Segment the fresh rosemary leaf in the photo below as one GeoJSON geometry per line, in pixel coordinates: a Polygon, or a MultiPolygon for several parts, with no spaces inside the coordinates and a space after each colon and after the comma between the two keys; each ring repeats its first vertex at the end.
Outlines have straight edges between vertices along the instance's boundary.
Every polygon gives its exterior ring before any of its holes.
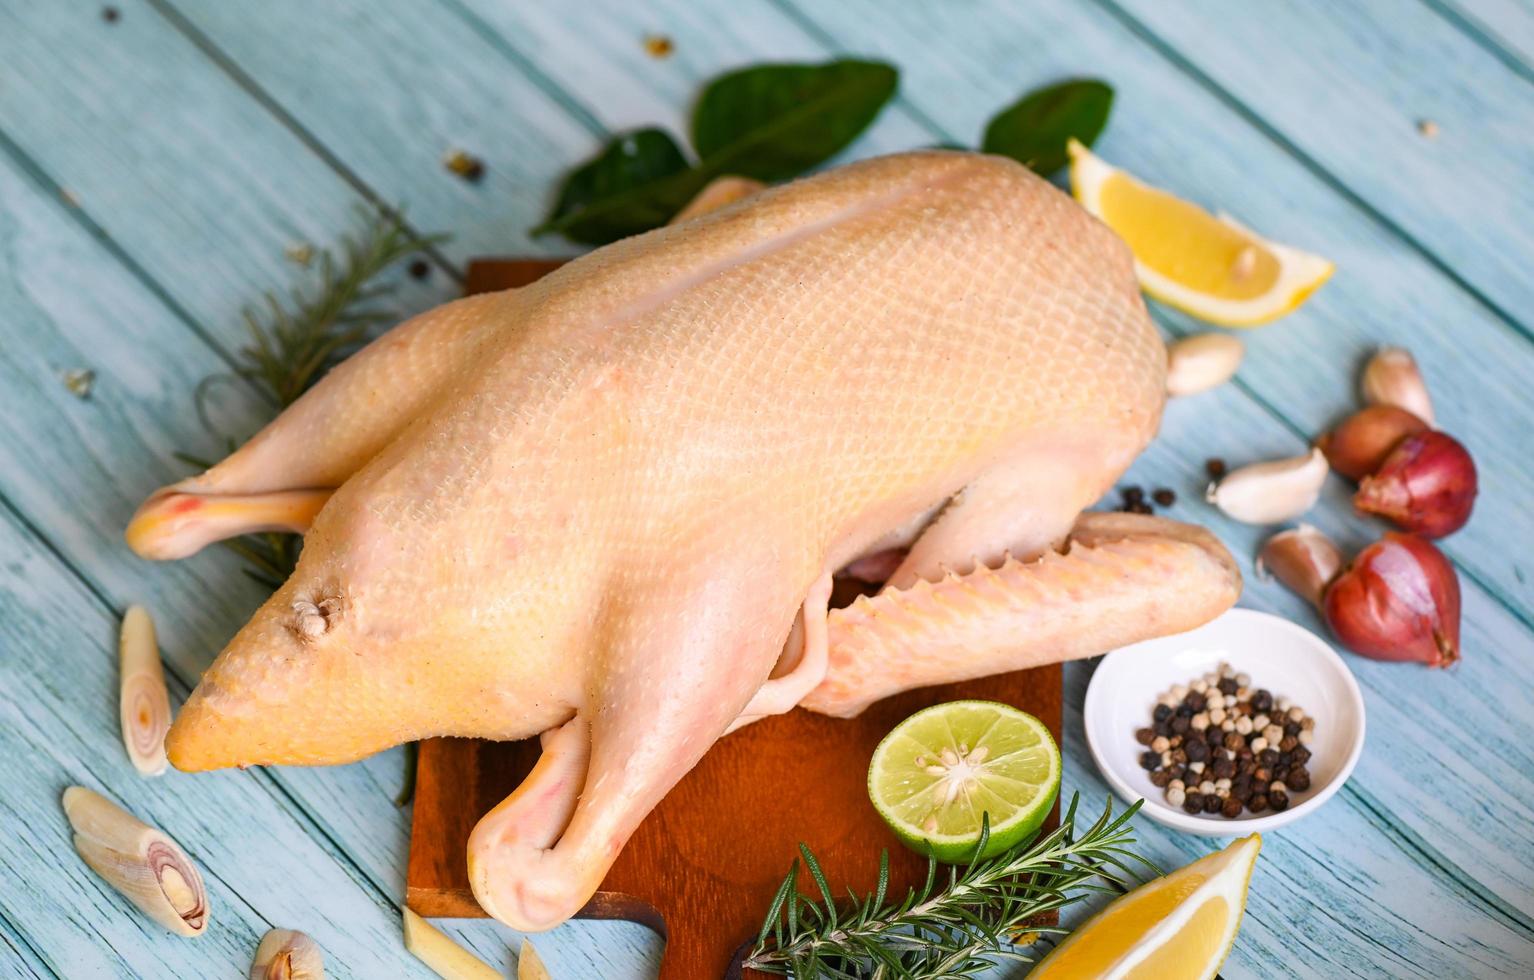
{"type": "Polygon", "coordinates": [[[1031,924],[1039,916],[1058,911],[1107,886],[1125,890],[1130,883],[1128,868],[1118,855],[1135,856],[1154,874],[1156,869],[1128,849],[1134,843],[1128,821],[1140,803],[1115,816],[1110,799],[1099,817],[1084,832],[1076,826],[1077,800],[1073,797],[1060,827],[1046,835],[1036,834],[1006,852],[963,868],[950,866],[946,883],[939,889],[936,861],[930,862],[926,883],[895,903],[886,902],[888,854],[881,856],[880,885],[873,896],[854,897],[838,911],[821,868],[806,845],[800,847],[821,896],[816,900],[797,891],[798,858],[776,894],[745,967],[782,976],[847,978],[851,980],[928,980],[966,976],[1003,960],[1030,961],[1033,956],[1014,941],[1021,934],[1060,934],[1062,929],[1031,924]]]}
{"type": "Polygon", "coordinates": [[[1067,163],[1066,146],[1071,137],[1090,147],[1105,128],[1113,101],[1113,89],[1100,80],[1083,79],[1063,82],[1030,92],[1019,101],[996,115],[987,126],[981,146],[982,151],[1011,157],[1044,176],[1052,175],[1067,163]]]}
{"type": "Polygon", "coordinates": [[[700,97],[692,117],[692,141],[705,169],[712,175],[733,174],[770,182],[796,177],[840,152],[869,126],[896,91],[899,72],[890,64],[848,59],[818,65],[788,64],[759,65],[728,73],[709,83],[700,97]]]}

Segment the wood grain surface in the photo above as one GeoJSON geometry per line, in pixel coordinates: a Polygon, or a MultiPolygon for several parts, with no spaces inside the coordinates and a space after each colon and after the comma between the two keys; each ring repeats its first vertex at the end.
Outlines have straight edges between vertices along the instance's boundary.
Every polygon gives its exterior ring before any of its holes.
{"type": "MultiPolygon", "coordinates": [[[[132,779],[114,728],[114,619],[129,602],[148,602],[158,618],[174,699],[181,696],[262,597],[230,556],[214,549],[184,563],[144,564],[122,548],[121,529],[139,497],[183,473],[176,450],[210,456],[251,430],[266,410],[235,385],[221,385],[211,434],[195,414],[189,392],[247,341],[240,309],[305,278],[288,246],[330,244],[371,203],[402,205],[414,228],[453,233],[383,304],[402,318],[458,294],[471,255],[569,253],[568,243],[530,237],[561,175],[617,130],[656,123],[680,135],[699,84],[720,72],[763,60],[821,60],[839,53],[890,59],[902,69],[900,95],[844,158],[946,142],[973,143],[989,115],[1035,85],[1096,74],[1118,90],[1100,153],[1151,181],[1339,263],[1338,276],[1299,311],[1265,330],[1242,332],[1249,353],[1235,384],[1169,406],[1159,438],[1123,481],[1178,491],[1170,516],[1211,526],[1237,555],[1251,555],[1267,530],[1234,524],[1201,501],[1206,456],[1238,463],[1295,452],[1354,404],[1356,369],[1375,344],[1405,343],[1425,366],[1444,427],[1468,443],[1486,476],[1474,520],[1445,544],[1464,575],[1466,660],[1450,674],[1348,658],[1369,706],[1369,742],[1351,781],[1323,812],[1269,837],[1226,977],[1534,976],[1534,655],[1534,516],[1522,492],[1534,479],[1526,444],[1534,419],[1528,175],[1534,165],[1534,14],[1526,0],[1415,0],[1354,4],[1112,0],[903,4],[866,0],[589,0],[338,0],[334,3],[116,0],[113,20],[95,0],[0,3],[0,710],[0,875],[0,977],[203,977],[243,972],[256,936],[270,924],[302,928],[320,940],[334,976],[430,976],[397,942],[410,814],[393,803],[404,775],[397,750],[347,767],[132,779]],[[180,836],[211,877],[218,934],[190,943],[156,931],[75,861],[56,801],[68,781],[101,787],[180,836]],[[452,147],[485,159],[485,179],[469,184],[440,166],[452,147]],[[96,371],[93,394],[77,399],[58,380],[72,368],[96,371]],[[671,38],[670,58],[647,55],[647,34],[671,38]]],[[[582,919],[535,939],[558,980],[653,977],[661,944],[644,926],[582,919]]],[[[1078,713],[1090,663],[1065,667],[1066,788],[1090,807],[1109,793],[1086,754],[1078,713]]],[[[1308,519],[1355,548],[1381,531],[1352,514],[1345,485],[1334,479],[1308,519]]],[[[498,969],[509,970],[520,937],[483,918],[439,923],[498,969]]],[[[1207,853],[1210,842],[1137,820],[1138,848],[1168,868],[1207,853]]],[[[1242,603],[1322,628],[1311,610],[1276,585],[1250,577],[1242,603]]],[[[1169,336],[1207,328],[1174,311],[1152,306],[1169,336]]]]}

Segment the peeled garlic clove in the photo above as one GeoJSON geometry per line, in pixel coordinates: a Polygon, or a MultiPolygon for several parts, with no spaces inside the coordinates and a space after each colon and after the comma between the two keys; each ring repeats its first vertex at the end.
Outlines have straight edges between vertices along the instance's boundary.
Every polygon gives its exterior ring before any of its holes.
{"type": "Polygon", "coordinates": [[[503,980],[501,973],[492,968],[407,907],[403,911],[404,942],[407,950],[414,955],[445,980],[503,980]]]}
{"type": "Polygon", "coordinates": [[[122,623],[120,637],[120,721],[124,745],[135,768],[144,776],[162,775],[168,765],[164,744],[171,721],[169,702],[153,621],[142,606],[134,605],[127,610],[122,623]]]}
{"type": "Polygon", "coordinates": [[[552,980],[549,972],[530,941],[524,938],[517,961],[517,980],[552,980]]]}
{"type": "Polygon", "coordinates": [[[314,940],[302,932],[284,929],[272,929],[266,933],[258,947],[249,974],[250,980],[323,980],[324,975],[322,951],[314,940]]]}
{"type": "Polygon", "coordinates": [[[1256,564],[1259,577],[1271,575],[1295,593],[1320,608],[1325,588],[1343,567],[1343,555],[1335,544],[1317,529],[1302,523],[1299,527],[1273,535],[1263,545],[1256,564]]]}
{"type": "Polygon", "coordinates": [[[737,176],[724,176],[715,179],[705,186],[693,199],[671,218],[668,224],[676,224],[728,205],[762,190],[766,185],[758,180],[737,176]]]}
{"type": "Polygon", "coordinates": [[[1254,524],[1274,524],[1297,518],[1311,508],[1317,500],[1329,469],[1326,458],[1320,449],[1312,449],[1308,455],[1245,466],[1231,472],[1208,489],[1205,498],[1234,520],[1254,524]]]}
{"type": "Polygon", "coordinates": [[[1227,381],[1236,373],[1244,354],[1244,345],[1240,340],[1228,334],[1211,332],[1180,339],[1168,345],[1167,393],[1174,397],[1186,396],[1214,388],[1227,381]]]}
{"type": "Polygon", "coordinates": [[[182,849],[164,833],[142,822],[96,792],[74,785],[64,791],[62,803],[75,834],[73,843],[86,864],[148,916],[178,935],[197,936],[205,930],[209,919],[209,902],[200,872],[182,849]]]}
{"type": "Polygon", "coordinates": [[[1421,419],[1430,427],[1434,422],[1434,414],[1429,393],[1414,358],[1406,349],[1388,346],[1379,350],[1367,363],[1361,379],[1362,396],[1367,404],[1392,405],[1406,410],[1421,419]]]}

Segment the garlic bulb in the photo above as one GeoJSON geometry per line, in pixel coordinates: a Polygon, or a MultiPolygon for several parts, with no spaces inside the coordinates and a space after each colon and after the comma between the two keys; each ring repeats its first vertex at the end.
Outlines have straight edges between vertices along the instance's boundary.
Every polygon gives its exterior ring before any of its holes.
{"type": "Polygon", "coordinates": [[[1404,348],[1388,347],[1377,351],[1366,365],[1361,381],[1362,397],[1367,404],[1391,405],[1406,410],[1421,419],[1431,427],[1434,423],[1433,407],[1425,382],[1412,355],[1404,348]]]}
{"type": "Polygon", "coordinates": [[[1320,449],[1312,449],[1307,455],[1298,457],[1248,465],[1231,472],[1207,490],[1206,499],[1235,520],[1253,524],[1274,524],[1299,517],[1316,503],[1329,468],[1326,458],[1320,449]]]}
{"type": "Polygon", "coordinates": [[[445,980],[502,980],[502,975],[406,906],[403,910],[404,943],[408,950],[445,980]]]}
{"type": "Polygon", "coordinates": [[[1181,397],[1205,391],[1224,383],[1234,376],[1244,356],[1244,345],[1239,339],[1228,334],[1211,332],[1182,338],[1168,345],[1168,359],[1166,385],[1168,394],[1174,397],[1181,397]]]}
{"type": "Polygon", "coordinates": [[[182,849],[164,833],[142,822],[97,793],[78,785],[66,788],[62,800],[66,815],[75,833],[74,846],[88,866],[147,915],[176,934],[195,937],[205,931],[209,918],[209,902],[200,872],[182,849]]]}
{"type": "Polygon", "coordinates": [[[322,951],[314,940],[302,932],[284,929],[272,929],[266,933],[258,947],[249,974],[250,980],[323,980],[324,975],[322,951]]]}
{"type": "Polygon", "coordinates": [[[144,776],[162,775],[168,765],[164,744],[171,720],[168,696],[153,621],[143,606],[133,605],[125,613],[120,632],[120,722],[124,745],[135,768],[144,776]]]}

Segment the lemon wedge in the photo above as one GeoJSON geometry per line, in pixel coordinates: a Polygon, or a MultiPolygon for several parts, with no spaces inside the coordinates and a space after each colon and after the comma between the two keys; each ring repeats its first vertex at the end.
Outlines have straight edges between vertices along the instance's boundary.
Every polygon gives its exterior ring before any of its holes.
{"type": "Polygon", "coordinates": [[[1234,941],[1245,905],[1248,884],[1262,841],[1255,833],[1163,877],[1151,881],[1115,901],[1077,929],[1028,974],[1029,980],[1061,980],[1091,977],[1100,980],[1207,980],[1216,976],[1234,941]]]}
{"type": "Polygon", "coordinates": [[[1105,222],[1127,242],[1134,256],[1137,275],[1143,289],[1155,298],[1206,321],[1227,326],[1256,326],[1291,312],[1330,278],[1336,266],[1324,258],[1266,240],[1225,215],[1213,215],[1164,191],[1148,186],[1102,160],[1075,140],[1068,145],[1072,194],[1088,211],[1105,222]]]}

